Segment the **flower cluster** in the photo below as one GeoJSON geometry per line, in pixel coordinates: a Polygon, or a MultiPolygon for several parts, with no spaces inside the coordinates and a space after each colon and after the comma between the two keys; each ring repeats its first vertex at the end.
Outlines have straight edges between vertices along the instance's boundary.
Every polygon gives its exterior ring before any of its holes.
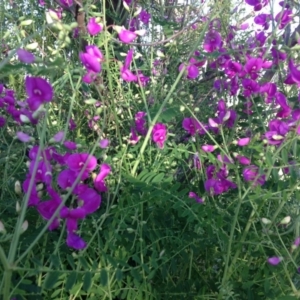
{"type": "MultiPolygon", "coordinates": [[[[28,123],[37,124],[39,118],[43,112],[43,104],[50,102],[53,98],[53,89],[49,82],[44,79],[40,77],[35,77],[27,76],[25,79],[25,86],[26,92],[28,96],[25,101],[18,101],[15,96],[15,92],[13,90],[7,89],[2,85],[0,83],[0,108],[7,114],[11,116],[16,123],[20,124],[24,123],[28,123]]],[[[0,127],[4,126],[6,122],[6,116],[0,116],[0,127]]]]}
{"type": "MultiPolygon", "coordinates": [[[[33,206],[45,220],[53,219],[49,226],[49,230],[56,230],[60,225],[61,220],[66,220],[67,238],[67,245],[78,250],[83,248],[87,245],[82,238],[77,234],[78,228],[78,221],[84,219],[90,214],[94,213],[100,206],[101,202],[101,197],[98,193],[108,191],[104,180],[111,170],[109,165],[105,164],[101,164],[99,174],[94,176],[92,188],[86,183],[92,176],[92,172],[97,168],[97,159],[93,156],[86,153],[73,153],[67,152],[63,155],[58,152],[54,146],[41,149],[37,146],[33,146],[29,152],[30,162],[26,180],[23,183],[23,189],[25,193],[29,194],[28,206],[33,206]],[[62,192],[58,193],[54,187],[53,180],[54,182],[53,174],[54,170],[62,169],[57,176],[56,182],[62,192]],[[70,190],[71,194],[69,199],[64,199],[70,190]],[[43,195],[42,190],[46,190],[46,195],[43,195]],[[66,205],[68,200],[69,206],[66,205]]],[[[75,148],[71,141],[63,143],[67,149],[74,149],[75,148]]]]}

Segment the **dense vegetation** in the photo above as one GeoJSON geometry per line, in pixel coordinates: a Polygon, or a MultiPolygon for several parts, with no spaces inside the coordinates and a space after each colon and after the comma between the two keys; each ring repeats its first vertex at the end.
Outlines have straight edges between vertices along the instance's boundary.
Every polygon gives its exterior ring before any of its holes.
{"type": "Polygon", "coordinates": [[[300,299],[300,265],[299,252],[300,238],[299,191],[300,79],[299,56],[300,43],[299,4],[294,1],[257,0],[229,1],[142,1],[38,0],[0,2],[0,241],[1,299],[292,299],[300,299]]]}

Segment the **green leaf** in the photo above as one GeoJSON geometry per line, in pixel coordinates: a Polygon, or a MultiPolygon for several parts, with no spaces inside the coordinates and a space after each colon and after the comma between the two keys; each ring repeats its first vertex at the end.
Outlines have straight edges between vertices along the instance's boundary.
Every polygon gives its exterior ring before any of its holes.
{"type": "Polygon", "coordinates": [[[65,288],[69,291],[73,286],[76,282],[77,278],[77,273],[76,271],[72,271],[69,275],[66,282],[65,288]]]}
{"type": "Polygon", "coordinates": [[[100,275],[100,282],[102,286],[106,286],[108,281],[108,275],[106,269],[102,269],[100,275]]]}
{"type": "Polygon", "coordinates": [[[53,287],[58,281],[60,273],[55,271],[54,272],[50,272],[48,273],[44,282],[44,287],[45,289],[49,289],[53,288],[53,287]]]}
{"type": "Polygon", "coordinates": [[[117,281],[121,281],[123,277],[123,272],[119,269],[117,269],[115,275],[117,281]]]}
{"type": "Polygon", "coordinates": [[[88,273],[85,273],[83,280],[83,285],[82,289],[86,291],[88,291],[90,288],[92,284],[92,273],[90,272],[86,272],[88,273]]]}

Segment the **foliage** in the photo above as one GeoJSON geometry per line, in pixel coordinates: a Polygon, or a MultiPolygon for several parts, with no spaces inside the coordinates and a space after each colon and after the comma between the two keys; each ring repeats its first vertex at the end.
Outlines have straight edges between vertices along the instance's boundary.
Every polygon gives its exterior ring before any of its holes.
{"type": "Polygon", "coordinates": [[[4,299],[298,299],[300,286],[299,251],[299,150],[298,144],[300,111],[299,104],[300,71],[298,67],[299,33],[299,4],[287,0],[277,7],[277,1],[246,0],[239,3],[227,1],[170,1],[165,3],[157,1],[103,1],[99,2],[63,0],[39,2],[31,0],[0,3],[1,39],[0,70],[0,270],[3,275],[0,290],[4,299]]]}

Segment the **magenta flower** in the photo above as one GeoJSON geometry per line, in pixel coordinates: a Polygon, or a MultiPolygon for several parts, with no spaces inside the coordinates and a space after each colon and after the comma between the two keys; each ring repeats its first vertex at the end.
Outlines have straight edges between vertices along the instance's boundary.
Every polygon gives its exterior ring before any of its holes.
{"type": "MultiPolygon", "coordinates": [[[[83,209],[85,211],[85,215],[91,214],[93,213],[100,207],[101,203],[101,197],[95,190],[91,188],[88,188],[78,195],[79,201],[79,203],[83,201],[83,206],[82,204],[79,208],[83,209]]],[[[106,173],[102,180],[109,174],[107,173],[106,173]]],[[[108,166],[110,170],[110,168],[107,164],[106,166],[108,166]]],[[[100,173],[98,176],[101,174],[101,170],[100,173]]]]}
{"type": "MultiPolygon", "coordinates": [[[[88,72],[89,72],[99,73],[101,70],[101,64],[100,64],[104,59],[104,57],[102,53],[97,46],[93,45],[86,46],[86,51],[85,53],[81,52],[79,55],[80,59],[82,63],[86,68],[88,72]]],[[[91,73],[90,76],[94,75],[91,73]]]]}
{"type": "Polygon", "coordinates": [[[194,198],[196,201],[197,202],[201,204],[205,203],[204,202],[204,200],[197,195],[197,194],[193,192],[189,192],[189,198],[194,198]]]}
{"type": "Polygon", "coordinates": [[[94,56],[87,53],[80,53],[80,59],[82,63],[86,68],[88,71],[93,72],[88,74],[89,77],[84,77],[85,81],[89,81],[89,79],[93,79],[92,78],[93,73],[97,73],[99,73],[101,70],[101,66],[99,60],[94,56]]]}
{"type": "Polygon", "coordinates": [[[245,146],[249,144],[251,139],[247,137],[246,138],[242,138],[237,141],[237,145],[240,146],[245,146]]]}
{"type": "Polygon", "coordinates": [[[272,257],[271,257],[267,259],[267,262],[270,264],[274,266],[279,264],[282,260],[282,258],[278,257],[274,257],[276,256],[272,257]]]}
{"type": "Polygon", "coordinates": [[[96,177],[94,180],[94,185],[95,189],[99,191],[100,192],[106,192],[107,190],[107,188],[105,184],[105,178],[109,175],[111,171],[111,167],[107,164],[102,164],[100,167],[100,172],[96,177]]]}
{"type": "Polygon", "coordinates": [[[133,54],[134,50],[132,49],[131,48],[128,52],[123,65],[120,69],[121,74],[121,78],[125,81],[128,82],[137,81],[137,76],[133,74],[130,70],[130,66],[133,59],[133,54]]]}
{"type": "Polygon", "coordinates": [[[139,16],[140,19],[142,23],[147,24],[149,23],[151,16],[147,11],[143,10],[142,10],[139,16]]]}
{"type": "Polygon", "coordinates": [[[67,158],[66,163],[70,170],[74,171],[74,172],[78,173],[81,171],[85,164],[86,164],[83,175],[84,174],[92,171],[96,168],[97,164],[97,160],[94,156],[90,155],[87,153],[76,153],[72,154],[67,158]]]}
{"type": "Polygon", "coordinates": [[[103,30],[103,25],[97,22],[96,23],[96,18],[94,17],[92,18],[90,18],[88,23],[87,25],[87,29],[90,35],[94,36],[95,35],[96,35],[103,30]]]}
{"type": "Polygon", "coordinates": [[[167,136],[167,129],[166,125],[165,125],[161,123],[158,123],[154,125],[152,132],[152,139],[157,145],[160,149],[162,149],[164,148],[164,144],[166,140],[167,136]]]}
{"type": "MultiPolygon", "coordinates": [[[[198,67],[194,64],[190,62],[189,62],[187,66],[186,67],[185,71],[187,74],[187,78],[190,79],[194,79],[199,75],[199,71],[198,67]]],[[[179,72],[181,72],[181,71],[184,67],[184,63],[180,64],[179,68],[179,72]]]]}
{"type": "Polygon", "coordinates": [[[71,7],[73,4],[73,0],[60,0],[60,3],[65,6],[67,7],[71,7]]]}
{"type": "Polygon", "coordinates": [[[124,81],[129,82],[136,82],[137,80],[137,76],[133,74],[130,70],[126,69],[127,70],[121,70],[121,76],[124,81]]]}
{"type": "Polygon", "coordinates": [[[205,36],[203,48],[208,52],[213,52],[217,50],[221,47],[222,43],[221,35],[218,32],[214,30],[210,30],[205,36]]]}
{"type": "Polygon", "coordinates": [[[253,182],[253,186],[262,185],[265,183],[266,179],[264,174],[260,175],[259,173],[259,169],[258,167],[254,165],[251,165],[243,169],[243,177],[245,181],[249,182],[249,181],[253,182]]]}
{"type": "Polygon", "coordinates": [[[218,146],[214,145],[204,145],[201,147],[204,152],[212,152],[218,148],[218,146]]]}
{"type": "Polygon", "coordinates": [[[52,87],[45,79],[38,77],[31,77],[27,76],[25,80],[25,85],[26,91],[29,97],[27,98],[27,102],[29,106],[29,108],[33,111],[37,110],[40,106],[42,104],[46,102],[50,102],[53,98],[53,91],[52,87]]]}
{"type": "Polygon", "coordinates": [[[88,84],[89,84],[95,81],[97,77],[97,73],[96,73],[92,71],[88,71],[82,78],[83,82],[87,83],[88,84]]]}
{"type": "Polygon", "coordinates": [[[226,62],[225,73],[227,76],[231,78],[239,74],[239,71],[240,73],[242,69],[242,65],[238,63],[231,60],[230,60],[226,62]]]}
{"type": "Polygon", "coordinates": [[[251,161],[250,159],[244,156],[240,155],[236,153],[234,155],[238,162],[243,165],[250,165],[251,161]]]}
{"type": "Polygon", "coordinates": [[[249,75],[252,80],[256,80],[258,77],[258,73],[262,68],[263,64],[263,60],[260,58],[249,57],[244,67],[244,71],[249,75]]]}
{"type": "Polygon", "coordinates": [[[149,77],[144,75],[143,73],[142,75],[142,71],[138,70],[136,75],[138,84],[141,86],[143,86],[143,87],[147,85],[150,80],[150,78],[149,77]]]}
{"type": "Polygon", "coordinates": [[[31,53],[23,49],[18,49],[17,51],[18,59],[22,62],[27,63],[29,64],[34,62],[35,60],[35,56],[31,53]]]}
{"type": "Polygon", "coordinates": [[[133,42],[137,36],[137,33],[132,31],[126,30],[124,27],[114,26],[114,29],[118,32],[119,38],[122,42],[127,44],[133,42]]]}

